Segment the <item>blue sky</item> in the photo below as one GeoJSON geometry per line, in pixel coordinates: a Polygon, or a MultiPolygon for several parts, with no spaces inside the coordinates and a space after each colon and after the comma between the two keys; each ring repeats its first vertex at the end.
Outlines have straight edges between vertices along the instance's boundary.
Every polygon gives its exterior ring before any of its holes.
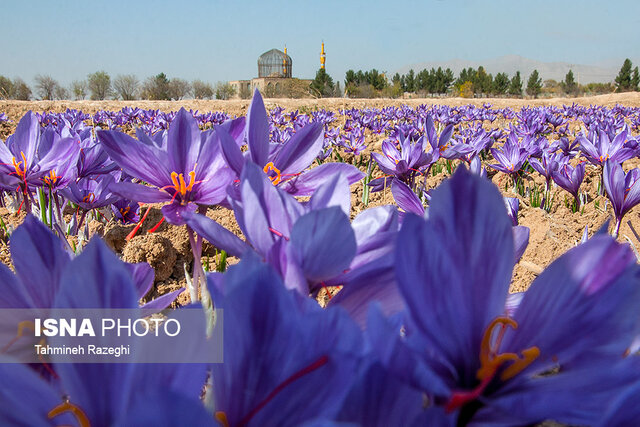
{"type": "Polygon", "coordinates": [[[285,42],[293,61],[294,77],[312,78],[319,67],[320,42],[324,40],[327,53],[327,70],[334,78],[343,81],[346,69],[371,69],[392,72],[408,64],[456,59],[481,60],[514,54],[537,60],[588,64],[621,63],[625,57],[640,58],[640,2],[629,0],[610,1],[430,0],[401,0],[394,2],[360,1],[226,1],[208,0],[186,1],[142,0],[80,1],[2,0],[0,34],[3,45],[0,75],[19,77],[32,84],[35,74],[48,74],[64,84],[98,70],[104,70],[112,75],[134,73],[140,80],[163,71],[168,76],[214,82],[255,77],[257,73],[257,56],[273,47],[283,49],[285,42]]]}

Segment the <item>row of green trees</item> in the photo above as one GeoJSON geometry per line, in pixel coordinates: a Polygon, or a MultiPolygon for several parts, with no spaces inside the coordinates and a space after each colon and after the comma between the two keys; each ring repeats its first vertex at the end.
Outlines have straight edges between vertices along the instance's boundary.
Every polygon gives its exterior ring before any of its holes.
{"type": "Polygon", "coordinates": [[[198,99],[229,99],[235,95],[235,89],[227,83],[220,82],[215,85],[199,80],[195,80],[191,82],[178,78],[169,78],[163,73],[152,76],[141,82],[133,74],[119,75],[112,79],[110,75],[104,71],[98,71],[88,75],[86,80],[74,80],[68,88],[64,86],[50,76],[46,75],[37,75],[34,79],[34,91],[20,78],[11,79],[0,75],[0,99],[29,100],[33,98],[45,100],[57,100],[70,99],[81,100],[85,99],[98,100],[112,99],[131,100],[143,99],[156,100],[178,100],[190,97],[198,99]]]}
{"type": "Polygon", "coordinates": [[[525,84],[519,71],[510,77],[507,73],[501,72],[493,76],[481,66],[476,69],[471,67],[463,69],[456,78],[451,69],[425,69],[417,73],[413,69],[402,75],[396,73],[389,82],[384,74],[374,69],[370,71],[360,71],[348,70],[345,76],[345,95],[352,97],[401,96],[405,93],[428,94],[446,94],[465,97],[484,96],[507,96],[520,97],[525,94],[534,97],[545,95],[560,96],[565,95],[576,96],[584,94],[600,94],[613,92],[638,91],[640,87],[640,74],[636,65],[635,69],[630,59],[626,59],[618,75],[615,79],[615,83],[589,83],[581,86],[576,80],[572,69],[567,73],[563,81],[547,80],[543,81],[538,71],[534,70],[528,77],[525,84]]]}

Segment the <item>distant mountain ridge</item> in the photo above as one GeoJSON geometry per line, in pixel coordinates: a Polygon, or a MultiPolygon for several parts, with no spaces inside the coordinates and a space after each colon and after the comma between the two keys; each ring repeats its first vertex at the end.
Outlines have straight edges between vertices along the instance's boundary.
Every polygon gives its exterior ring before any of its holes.
{"type": "MultiPolygon", "coordinates": [[[[530,59],[517,55],[507,55],[502,57],[481,61],[469,61],[458,59],[442,62],[424,62],[405,66],[395,71],[391,75],[398,73],[405,74],[412,69],[417,73],[423,69],[428,69],[442,67],[443,69],[450,68],[456,76],[464,68],[472,67],[476,69],[480,66],[484,67],[487,72],[494,75],[500,72],[505,72],[511,77],[519,70],[524,82],[535,68],[543,80],[552,79],[559,81],[563,80],[570,69],[573,70],[575,79],[581,84],[613,82],[621,67],[624,59],[617,65],[604,64],[588,65],[563,62],[544,62],[530,59]]],[[[638,61],[633,61],[634,65],[638,65],[638,61]]]]}

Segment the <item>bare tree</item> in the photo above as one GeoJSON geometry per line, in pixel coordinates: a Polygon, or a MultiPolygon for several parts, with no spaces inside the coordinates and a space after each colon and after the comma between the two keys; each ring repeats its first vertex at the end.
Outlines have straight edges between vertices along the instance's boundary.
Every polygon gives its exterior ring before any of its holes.
{"type": "Polygon", "coordinates": [[[60,85],[59,85],[55,87],[54,91],[54,95],[55,99],[61,100],[65,100],[70,98],[69,95],[69,91],[64,87],[60,85]]]}
{"type": "Polygon", "coordinates": [[[31,99],[32,92],[29,86],[20,78],[15,78],[13,81],[13,91],[12,98],[18,100],[22,100],[27,101],[31,99]]]}
{"type": "Polygon", "coordinates": [[[128,75],[119,75],[115,78],[113,83],[113,87],[117,95],[123,100],[134,100],[138,97],[139,82],[135,75],[130,74],[128,75]]]}
{"type": "Polygon", "coordinates": [[[178,100],[182,99],[189,95],[191,91],[191,87],[189,83],[185,80],[178,78],[172,78],[169,83],[169,96],[171,99],[178,100]]]}
{"type": "Polygon", "coordinates": [[[88,75],[88,88],[91,93],[91,100],[103,100],[109,97],[111,93],[111,80],[109,74],[103,71],[99,71],[88,75]]]}
{"type": "Polygon", "coordinates": [[[9,78],[0,75],[0,99],[12,99],[14,90],[13,83],[9,78]]]}
{"type": "Polygon", "coordinates": [[[36,91],[39,97],[44,100],[52,100],[54,97],[55,90],[57,86],[59,86],[58,82],[50,76],[46,75],[38,75],[35,77],[36,87],[36,91]]]}
{"type": "Polygon", "coordinates": [[[87,83],[84,79],[80,81],[76,80],[71,83],[71,91],[73,95],[75,100],[83,100],[86,98],[87,92],[87,83]]]}
{"type": "Polygon", "coordinates": [[[204,82],[200,80],[194,80],[192,83],[193,94],[195,99],[211,99],[214,95],[214,90],[211,84],[204,82]]]}

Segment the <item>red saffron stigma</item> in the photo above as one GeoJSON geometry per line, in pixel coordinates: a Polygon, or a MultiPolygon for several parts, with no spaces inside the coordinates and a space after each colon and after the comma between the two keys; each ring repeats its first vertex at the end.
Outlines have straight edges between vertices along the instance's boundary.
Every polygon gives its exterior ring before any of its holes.
{"type": "Polygon", "coordinates": [[[164,215],[160,220],[155,226],[148,230],[148,233],[152,233],[156,231],[164,221],[164,215]]]}
{"type": "Polygon", "coordinates": [[[289,241],[289,238],[286,236],[285,236],[280,232],[270,227],[267,229],[276,235],[280,237],[286,239],[284,240],[289,241]]]}
{"type": "Polygon", "coordinates": [[[141,219],[132,231],[126,236],[125,240],[128,241],[132,239],[136,234],[142,225],[144,221],[149,213],[151,206],[149,206],[141,219]]]}

